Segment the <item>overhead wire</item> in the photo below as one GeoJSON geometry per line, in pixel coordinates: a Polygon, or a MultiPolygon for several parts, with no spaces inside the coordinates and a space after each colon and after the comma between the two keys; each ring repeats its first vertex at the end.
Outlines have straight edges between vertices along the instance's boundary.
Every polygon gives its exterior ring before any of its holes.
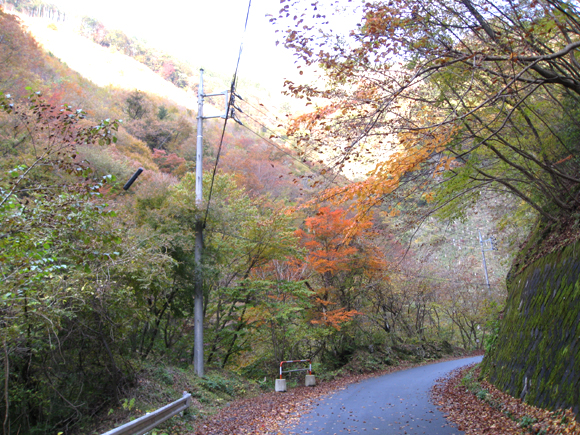
{"type": "Polygon", "coordinates": [[[243,103],[248,105],[266,117],[271,121],[277,122],[281,122],[280,121],[277,116],[268,110],[265,106],[261,105],[265,109],[263,110],[247,101],[241,98],[240,99],[243,103]]]}
{"type": "MultiPolygon", "coordinates": [[[[302,160],[296,157],[279,146],[270,140],[262,136],[247,126],[243,124],[241,126],[249,131],[268,144],[272,146],[280,151],[289,157],[293,160],[311,170],[313,169],[309,166],[302,160]]],[[[337,182],[328,178],[324,174],[316,173],[323,178],[328,182],[332,183],[339,186],[337,182]]],[[[311,178],[315,175],[314,171],[309,178],[311,178]]]]}
{"type": "MultiPolygon", "coordinates": [[[[306,167],[310,170],[313,169],[302,159],[298,158],[287,151],[272,141],[264,137],[247,126],[243,124],[240,125],[245,128],[264,141],[268,144],[274,147],[295,161],[306,167]]],[[[280,140],[292,147],[292,145],[286,140],[278,137],[276,132],[275,132],[250,115],[246,113],[242,112],[243,115],[249,118],[257,124],[268,131],[274,135],[280,140]]],[[[336,185],[339,186],[339,185],[336,181],[325,176],[324,174],[318,173],[318,174],[327,181],[336,185]]]]}
{"type": "MultiPolygon", "coordinates": [[[[294,148],[294,145],[290,143],[285,139],[279,137],[276,132],[269,128],[253,117],[245,112],[240,111],[243,115],[247,116],[262,127],[266,129],[277,137],[277,139],[282,141],[286,143],[289,147],[294,148]]],[[[241,100],[262,114],[267,117],[270,112],[265,107],[264,109],[267,113],[264,112],[255,106],[245,100],[241,100]]],[[[276,122],[280,122],[280,121],[275,114],[270,114],[275,118],[276,122]]],[[[334,184],[339,185],[335,181],[327,178],[326,179],[334,184]]],[[[273,118],[268,119],[271,121],[273,118]]]]}
{"type": "Polygon", "coordinates": [[[224,139],[228,119],[230,118],[230,109],[233,105],[235,97],[235,92],[237,83],[237,79],[240,61],[243,50],[243,43],[247,28],[251,6],[251,0],[249,0],[245,22],[236,65],[230,88],[229,99],[226,109],[226,114],[222,131],[220,141],[212,175],[210,187],[203,225],[205,228],[208,216],[214,184],[224,139]]]}
{"type": "MultiPolygon", "coordinates": [[[[236,121],[243,127],[267,143],[310,170],[313,169],[301,159],[296,157],[283,148],[279,146],[270,140],[265,138],[240,122],[233,116],[233,111],[235,107],[234,103],[236,97],[265,116],[269,118],[268,114],[243,99],[236,94],[236,89],[238,78],[238,73],[243,47],[244,37],[247,31],[248,24],[251,7],[251,0],[249,0],[242,38],[240,45],[236,66],[232,80],[229,93],[229,100],[226,109],[226,114],[223,126],[215,162],[212,174],[207,203],[204,215],[203,228],[207,223],[215,179],[223,145],[227,124],[230,117],[236,121]]],[[[249,118],[268,131],[277,136],[277,133],[250,115],[240,110],[241,113],[249,118]]],[[[321,173],[320,175],[329,182],[330,180],[321,173]]],[[[292,146],[285,139],[280,139],[290,146],[292,146]]],[[[271,115],[278,121],[277,117],[271,113],[271,115]]],[[[266,112],[270,111],[264,108],[266,112]]]]}
{"type": "MultiPolygon", "coordinates": [[[[281,122],[279,118],[274,114],[268,110],[265,106],[261,105],[265,111],[264,111],[252,104],[247,101],[240,98],[240,100],[254,109],[263,115],[268,118],[269,121],[281,122]]],[[[263,124],[247,113],[238,109],[242,114],[250,118],[255,122],[273,134],[279,140],[286,143],[290,148],[295,148],[294,144],[289,143],[288,140],[282,138],[278,136],[278,134],[268,127],[263,124]]],[[[327,177],[323,177],[328,181],[336,185],[339,185],[333,180],[335,179],[331,180],[327,177]]]]}
{"type": "MultiPolygon", "coordinates": [[[[245,116],[269,132],[279,140],[287,144],[292,149],[292,145],[288,141],[284,139],[279,137],[277,133],[252,116],[242,111],[242,115],[245,116]]],[[[265,140],[273,146],[284,152],[287,155],[291,157],[306,166],[308,166],[303,160],[294,156],[269,140],[260,135],[259,136],[265,140]]]]}
{"type": "MultiPolygon", "coordinates": [[[[280,140],[286,143],[289,147],[294,148],[294,145],[290,143],[286,140],[278,136],[276,132],[261,123],[250,115],[238,109],[243,115],[247,116],[262,127],[266,129],[273,134],[280,140]]],[[[326,177],[320,174],[326,181],[337,186],[341,185],[335,180],[340,174],[340,172],[334,170],[332,178],[326,177]]],[[[265,116],[269,118],[269,115],[250,103],[244,100],[241,100],[265,116]]],[[[274,114],[270,114],[275,118],[276,122],[281,122],[274,114]]],[[[337,161],[334,166],[339,166],[337,161]]],[[[272,122],[272,117],[268,119],[272,122]]],[[[265,107],[266,112],[271,113],[266,109],[265,107]]]]}
{"type": "Polygon", "coordinates": [[[251,129],[251,128],[244,124],[240,125],[249,131],[270,145],[277,149],[290,158],[298,163],[299,163],[310,169],[310,168],[307,164],[284,149],[268,139],[262,136],[258,133],[251,129]]]}
{"type": "MultiPolygon", "coordinates": [[[[209,212],[215,179],[223,145],[228,120],[231,117],[243,127],[247,129],[254,134],[292,159],[311,170],[312,168],[302,160],[296,157],[273,142],[265,138],[248,127],[244,125],[233,116],[233,110],[235,109],[278,137],[277,133],[254,118],[250,115],[242,111],[235,106],[235,99],[237,96],[240,100],[271,120],[272,115],[277,122],[279,122],[278,118],[267,109],[262,110],[249,102],[244,100],[236,94],[236,89],[238,77],[238,72],[243,48],[244,38],[247,31],[248,24],[251,7],[251,0],[249,0],[245,22],[236,65],[229,92],[229,100],[226,109],[225,120],[223,126],[215,162],[212,174],[206,209],[204,214],[203,227],[206,225],[209,212]]],[[[332,180],[322,174],[319,174],[326,180],[338,185],[334,179],[332,180]]],[[[285,139],[280,139],[290,145],[285,139]]]]}
{"type": "Polygon", "coordinates": [[[267,126],[263,124],[260,120],[258,120],[252,116],[244,112],[241,112],[243,116],[245,116],[249,118],[257,124],[269,132],[279,140],[285,143],[291,148],[293,148],[293,145],[285,139],[279,137],[278,133],[277,133],[273,130],[267,126]]]}

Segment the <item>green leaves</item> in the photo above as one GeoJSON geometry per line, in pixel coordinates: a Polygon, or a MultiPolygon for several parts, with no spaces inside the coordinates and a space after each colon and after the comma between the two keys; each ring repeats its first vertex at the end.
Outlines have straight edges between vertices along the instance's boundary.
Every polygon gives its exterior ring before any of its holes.
{"type": "Polygon", "coordinates": [[[45,102],[39,93],[32,93],[26,102],[7,103],[8,96],[0,97],[0,105],[15,123],[15,134],[23,131],[27,152],[19,154],[20,161],[5,172],[6,177],[0,178],[0,282],[4,303],[0,309],[10,324],[19,329],[18,325],[27,324],[32,328],[42,327],[44,323],[56,325],[61,322],[62,307],[57,301],[74,289],[61,287],[62,283],[73,277],[78,280],[88,271],[92,273],[91,262],[112,262],[120,256],[119,250],[110,247],[121,242],[118,234],[100,230],[102,220],[114,215],[114,211],[102,202],[100,190],[106,182],[114,182],[114,177],[106,176],[94,184],[86,181],[91,169],[75,160],[75,147],[82,142],[109,138],[118,125],[115,121],[105,120],[95,129],[80,127],[78,122],[86,116],[82,110],[75,111],[67,105],[58,110],[45,102]],[[28,318],[32,305],[40,317],[28,318]]]}
{"type": "Polygon", "coordinates": [[[20,165],[7,171],[7,174],[12,178],[16,178],[23,175],[24,172],[26,171],[27,167],[26,165],[20,165]]]}

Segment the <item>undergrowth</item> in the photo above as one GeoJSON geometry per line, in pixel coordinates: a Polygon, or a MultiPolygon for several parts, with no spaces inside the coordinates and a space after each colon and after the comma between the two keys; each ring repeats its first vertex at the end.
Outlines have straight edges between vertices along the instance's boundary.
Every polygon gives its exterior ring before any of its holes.
{"type": "Polygon", "coordinates": [[[195,428],[196,420],[212,415],[228,403],[237,398],[254,396],[260,393],[260,387],[259,383],[246,379],[233,372],[215,369],[210,371],[202,378],[197,377],[193,368],[184,368],[169,366],[156,366],[152,364],[145,364],[137,375],[136,387],[126,393],[125,397],[115,406],[109,408],[96,417],[94,424],[80,429],[77,433],[89,435],[99,434],[120,426],[181,398],[184,392],[190,393],[192,397],[192,404],[183,416],[175,416],[155,429],[151,434],[155,433],[159,435],[182,433],[191,433],[195,428]]]}

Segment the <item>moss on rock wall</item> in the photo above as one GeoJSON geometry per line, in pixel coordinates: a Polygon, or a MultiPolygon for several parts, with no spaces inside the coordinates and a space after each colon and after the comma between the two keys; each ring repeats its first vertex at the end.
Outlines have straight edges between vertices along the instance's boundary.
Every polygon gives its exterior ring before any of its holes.
{"type": "Polygon", "coordinates": [[[530,265],[522,272],[511,279],[508,285],[508,299],[495,347],[484,358],[483,373],[499,388],[534,405],[551,409],[572,408],[578,416],[580,405],[580,241],[541,258],[530,265]]]}

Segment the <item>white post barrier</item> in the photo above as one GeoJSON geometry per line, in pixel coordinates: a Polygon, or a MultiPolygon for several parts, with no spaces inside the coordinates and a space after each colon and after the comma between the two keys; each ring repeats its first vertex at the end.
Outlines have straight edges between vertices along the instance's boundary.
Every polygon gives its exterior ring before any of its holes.
{"type": "Polygon", "coordinates": [[[276,379],[275,384],[275,392],[283,392],[287,391],[286,386],[286,380],[282,378],[284,372],[285,373],[300,371],[306,371],[309,373],[306,375],[305,386],[315,386],[316,384],[315,378],[312,374],[312,367],[311,360],[307,359],[305,360],[296,360],[284,361],[280,362],[280,379],[276,379]],[[296,363],[299,362],[308,362],[310,367],[306,368],[298,369],[283,371],[282,365],[286,363],[296,363]]]}

